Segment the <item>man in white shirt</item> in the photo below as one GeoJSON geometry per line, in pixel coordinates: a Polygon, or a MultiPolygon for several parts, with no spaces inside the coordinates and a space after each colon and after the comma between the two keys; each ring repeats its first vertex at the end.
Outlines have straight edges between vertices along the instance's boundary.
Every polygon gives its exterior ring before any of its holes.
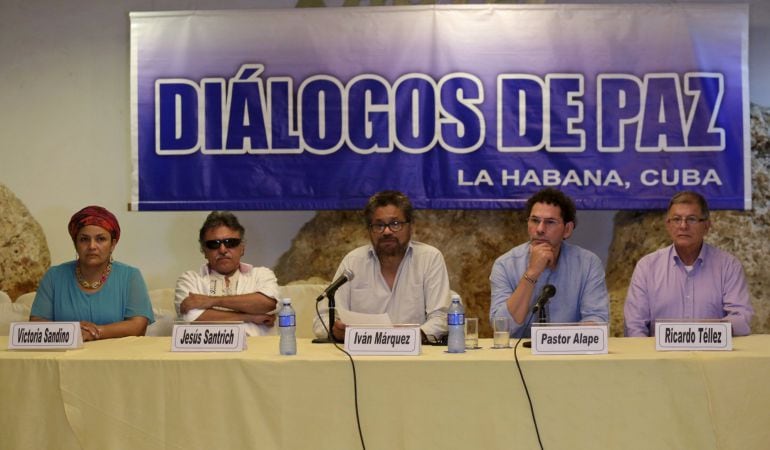
{"type": "MultiPolygon", "coordinates": [[[[353,279],[339,288],[334,296],[336,306],[353,312],[373,314],[388,314],[393,324],[420,324],[423,340],[437,340],[446,335],[446,314],[450,300],[449,279],[443,256],[439,250],[429,245],[411,240],[413,221],[413,208],[409,199],[399,191],[383,191],[371,196],[363,212],[371,243],[353,250],[345,256],[337,270],[335,280],[348,269],[354,274],[353,279]]],[[[327,338],[328,308],[322,308],[321,321],[317,316],[314,321],[314,334],[320,338],[327,338]]],[[[343,342],[346,324],[337,318],[331,330],[336,341],[343,342]]]]}
{"type": "Polygon", "coordinates": [[[251,336],[276,334],[273,326],[279,292],[276,276],[269,268],[256,267],[240,262],[245,252],[245,229],[239,222],[236,216],[229,212],[215,211],[209,214],[199,232],[200,249],[207,261],[198,271],[186,271],[177,280],[175,292],[175,304],[178,316],[185,321],[242,321],[246,323],[246,333],[251,336]]]}

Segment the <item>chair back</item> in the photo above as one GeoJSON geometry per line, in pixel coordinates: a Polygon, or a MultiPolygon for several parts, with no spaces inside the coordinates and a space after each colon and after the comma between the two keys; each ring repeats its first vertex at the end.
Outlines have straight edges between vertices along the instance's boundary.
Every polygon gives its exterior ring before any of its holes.
{"type": "Polygon", "coordinates": [[[146,332],[146,336],[171,336],[173,331],[173,326],[177,316],[174,304],[174,288],[161,288],[148,290],[155,318],[155,322],[149,325],[146,332]]]}
{"type": "Polygon", "coordinates": [[[32,291],[21,295],[14,301],[16,302],[14,303],[27,305],[27,307],[31,309],[33,303],[36,295],[36,291],[32,291]]]}
{"type": "Polygon", "coordinates": [[[9,298],[9,302],[0,301],[0,336],[7,336],[9,333],[11,323],[16,322],[25,322],[29,320],[30,311],[28,305],[17,303],[12,303],[9,298]]]}

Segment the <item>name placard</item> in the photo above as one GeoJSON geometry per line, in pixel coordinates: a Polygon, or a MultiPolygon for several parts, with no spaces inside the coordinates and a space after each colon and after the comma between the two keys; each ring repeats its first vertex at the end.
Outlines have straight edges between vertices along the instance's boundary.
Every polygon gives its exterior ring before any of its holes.
{"type": "Polygon", "coordinates": [[[421,351],[421,336],[419,327],[359,327],[347,326],[345,337],[345,350],[352,355],[419,355],[421,351]]]}
{"type": "Polygon", "coordinates": [[[234,352],[246,350],[245,323],[228,323],[224,324],[206,323],[190,323],[188,324],[174,324],[172,338],[172,351],[177,352],[234,352]]]}
{"type": "Polygon", "coordinates": [[[660,351],[693,350],[726,351],[732,350],[732,329],[730,321],[724,320],[722,321],[702,321],[698,322],[688,321],[657,321],[655,326],[656,350],[660,351]]]}
{"type": "Polygon", "coordinates": [[[592,324],[536,324],[531,327],[532,354],[608,354],[608,324],[604,323],[592,324]]]}
{"type": "Polygon", "coordinates": [[[62,350],[82,348],[83,344],[81,331],[79,322],[15,322],[10,325],[9,335],[8,348],[15,350],[62,350]]]}

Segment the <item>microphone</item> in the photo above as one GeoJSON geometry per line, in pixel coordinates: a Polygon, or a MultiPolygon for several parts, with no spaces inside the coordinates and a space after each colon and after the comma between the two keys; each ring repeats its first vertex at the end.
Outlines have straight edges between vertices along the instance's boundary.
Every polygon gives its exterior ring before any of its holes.
{"type": "MultiPolygon", "coordinates": [[[[556,288],[551,284],[546,284],[543,288],[535,304],[532,309],[532,316],[530,316],[530,321],[534,318],[534,314],[538,312],[538,319],[537,323],[547,323],[547,318],[545,312],[544,307],[550,299],[550,298],[554,296],[556,292],[556,288]]],[[[522,344],[526,348],[531,348],[532,343],[529,341],[522,344]]]]}
{"type": "Polygon", "coordinates": [[[346,283],[354,278],[354,274],[351,270],[345,269],[343,273],[322,292],[316,300],[319,303],[324,297],[333,296],[337,289],[346,283]]]}
{"type": "Polygon", "coordinates": [[[543,288],[532,310],[533,313],[541,310],[547,303],[556,293],[556,288],[551,284],[546,284],[543,288]]]}

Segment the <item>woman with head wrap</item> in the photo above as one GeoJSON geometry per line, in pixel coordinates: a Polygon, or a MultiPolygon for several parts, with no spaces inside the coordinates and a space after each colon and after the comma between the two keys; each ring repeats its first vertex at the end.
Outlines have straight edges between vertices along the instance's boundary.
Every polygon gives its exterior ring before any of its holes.
{"type": "Polygon", "coordinates": [[[36,293],[30,316],[30,321],[80,321],[84,341],[130,336],[144,335],[148,324],[155,321],[146,285],[138,269],[112,260],[112,254],[120,237],[120,227],[114,215],[104,208],[97,206],[89,206],[74,214],[69,223],[68,230],[75,247],[78,259],[50,268],[45,274],[36,293]]]}

